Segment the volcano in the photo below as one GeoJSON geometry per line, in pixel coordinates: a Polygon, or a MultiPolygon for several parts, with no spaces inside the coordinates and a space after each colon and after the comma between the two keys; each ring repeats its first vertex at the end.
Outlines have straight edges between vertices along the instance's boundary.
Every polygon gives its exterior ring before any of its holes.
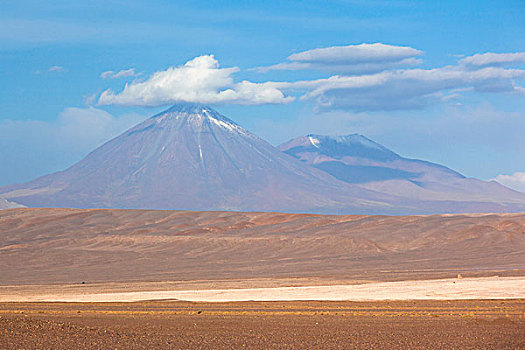
{"type": "Polygon", "coordinates": [[[453,208],[453,211],[464,211],[468,205],[470,211],[490,211],[496,209],[500,203],[499,210],[505,210],[505,206],[519,208],[524,202],[525,194],[510,189],[494,181],[484,181],[473,178],[469,178],[445,166],[422,160],[405,158],[380,144],[361,135],[357,134],[342,136],[327,136],[311,134],[288,141],[278,147],[283,151],[304,162],[328,173],[340,180],[372,190],[395,196],[402,196],[423,201],[434,201],[436,212],[446,212],[453,208]]]}
{"type": "Polygon", "coordinates": [[[139,124],[96,149],[79,162],[66,170],[45,176],[24,184],[5,187],[0,190],[4,197],[30,207],[121,208],[177,209],[204,210],[264,210],[314,212],[332,212],[340,209],[364,212],[375,211],[378,207],[388,206],[387,196],[339,181],[327,173],[306,165],[281,151],[209,107],[193,104],[182,104],[173,107],[139,124]]]}
{"type": "Polygon", "coordinates": [[[96,149],[79,162],[65,170],[38,178],[30,182],[0,188],[0,197],[30,207],[115,208],[202,210],[269,211],[345,214],[413,214],[490,211],[525,211],[525,196],[495,183],[490,186],[498,187],[497,197],[482,186],[471,186],[462,195],[443,190],[443,186],[462,187],[463,176],[445,167],[419,161],[410,162],[370,140],[360,137],[348,137],[343,141],[311,136],[293,141],[280,150],[209,107],[196,104],[179,104],[144,121],[96,149]],[[375,169],[363,168],[363,164],[349,164],[348,159],[359,159],[375,169]],[[441,178],[440,187],[427,180],[433,176],[441,178]],[[423,166],[440,172],[423,171],[423,166]],[[381,167],[379,174],[373,172],[381,167]]]}

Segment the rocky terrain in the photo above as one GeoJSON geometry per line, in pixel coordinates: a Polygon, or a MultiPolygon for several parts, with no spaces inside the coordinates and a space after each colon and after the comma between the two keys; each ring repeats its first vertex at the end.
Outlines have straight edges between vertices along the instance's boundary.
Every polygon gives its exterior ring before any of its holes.
{"type": "Polygon", "coordinates": [[[519,349],[525,347],[525,322],[522,316],[525,308],[524,301],[497,301],[476,300],[472,301],[427,301],[358,303],[348,302],[213,303],[161,302],[87,304],[54,303],[0,303],[0,349],[67,349],[78,348],[101,349],[226,349],[253,348],[276,349],[408,349],[446,349],[450,348],[473,349],[519,349]]]}

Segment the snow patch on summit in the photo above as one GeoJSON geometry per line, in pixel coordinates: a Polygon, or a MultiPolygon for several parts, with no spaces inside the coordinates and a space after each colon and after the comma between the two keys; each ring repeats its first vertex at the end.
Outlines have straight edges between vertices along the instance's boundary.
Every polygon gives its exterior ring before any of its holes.
{"type": "Polygon", "coordinates": [[[209,120],[218,126],[229,130],[230,131],[238,131],[239,128],[236,126],[232,124],[225,122],[221,120],[216,119],[208,115],[209,120]]]}
{"type": "Polygon", "coordinates": [[[317,139],[311,136],[308,136],[310,142],[314,147],[319,148],[319,144],[321,142],[317,139]]]}
{"type": "Polygon", "coordinates": [[[243,128],[239,126],[234,123],[224,120],[221,118],[217,118],[214,114],[212,117],[212,115],[208,110],[204,109],[203,108],[202,112],[204,116],[208,118],[209,121],[218,126],[231,132],[236,132],[244,135],[248,135],[248,134],[243,128]]]}

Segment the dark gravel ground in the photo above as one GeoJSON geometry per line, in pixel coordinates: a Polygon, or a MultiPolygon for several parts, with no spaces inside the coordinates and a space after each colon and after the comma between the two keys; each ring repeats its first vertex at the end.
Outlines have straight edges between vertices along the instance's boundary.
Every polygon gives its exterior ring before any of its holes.
{"type": "Polygon", "coordinates": [[[243,349],[462,349],[525,349],[525,300],[508,301],[443,301],[359,303],[353,302],[332,302],[214,303],[156,302],[91,304],[53,303],[0,303],[0,349],[243,349]]]}

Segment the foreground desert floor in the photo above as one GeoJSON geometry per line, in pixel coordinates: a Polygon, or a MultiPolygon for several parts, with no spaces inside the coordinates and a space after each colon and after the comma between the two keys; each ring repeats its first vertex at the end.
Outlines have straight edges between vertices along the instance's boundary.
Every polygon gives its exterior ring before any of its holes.
{"type": "Polygon", "coordinates": [[[452,278],[461,273],[464,277],[489,276],[525,276],[525,214],[434,215],[430,216],[335,216],[270,213],[209,212],[135,210],[22,209],[0,210],[0,285],[107,283],[129,282],[140,283],[167,281],[186,284],[182,289],[219,289],[237,287],[231,281],[242,284],[238,287],[271,287],[346,284],[360,282],[452,278]],[[189,286],[200,282],[207,285],[197,288],[189,286]]]}
{"type": "Polygon", "coordinates": [[[169,301],[126,303],[0,303],[0,349],[233,349],[470,349],[525,349],[525,300],[508,300],[502,301],[470,300],[464,301],[357,302],[253,302],[231,303],[197,303],[169,301]]]}

